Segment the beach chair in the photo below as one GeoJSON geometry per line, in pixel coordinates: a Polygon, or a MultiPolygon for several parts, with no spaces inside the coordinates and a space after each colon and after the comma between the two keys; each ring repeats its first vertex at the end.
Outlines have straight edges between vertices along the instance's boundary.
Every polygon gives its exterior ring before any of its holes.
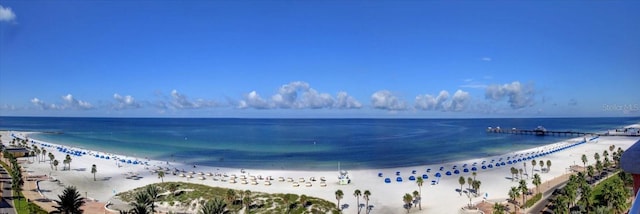
{"type": "Polygon", "coordinates": [[[299,183],[298,182],[294,182],[293,185],[293,187],[299,187],[299,183]]]}
{"type": "Polygon", "coordinates": [[[312,187],[312,186],[311,182],[306,182],[305,185],[307,187],[312,187]]]}

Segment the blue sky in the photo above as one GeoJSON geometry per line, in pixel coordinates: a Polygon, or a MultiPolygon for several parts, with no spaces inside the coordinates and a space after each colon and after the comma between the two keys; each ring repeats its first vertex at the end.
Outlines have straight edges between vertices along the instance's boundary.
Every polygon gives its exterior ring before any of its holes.
{"type": "Polygon", "coordinates": [[[11,116],[182,117],[389,117],[418,118],[640,116],[640,12],[640,1],[267,1],[2,1],[0,11],[0,115],[11,116]]]}

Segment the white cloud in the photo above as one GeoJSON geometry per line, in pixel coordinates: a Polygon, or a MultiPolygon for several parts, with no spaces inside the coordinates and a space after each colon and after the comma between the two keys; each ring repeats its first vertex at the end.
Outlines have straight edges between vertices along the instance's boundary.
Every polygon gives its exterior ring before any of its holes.
{"type": "Polygon", "coordinates": [[[357,109],[362,107],[362,104],[359,102],[354,98],[350,96],[345,92],[338,92],[337,96],[336,97],[336,103],[335,101],[334,106],[335,108],[344,109],[357,109]]]}
{"type": "Polygon", "coordinates": [[[402,100],[389,91],[385,90],[381,90],[376,92],[371,95],[371,103],[373,107],[379,109],[383,109],[392,111],[405,110],[407,109],[407,105],[405,101],[402,100]]]}
{"type": "Polygon", "coordinates": [[[485,90],[485,98],[494,101],[501,101],[504,97],[508,97],[508,102],[513,109],[518,109],[526,107],[533,106],[534,102],[535,91],[533,85],[522,85],[519,81],[515,81],[509,84],[497,85],[489,85],[485,90]]]}
{"type": "Polygon", "coordinates": [[[454,94],[451,101],[445,104],[445,108],[444,109],[448,111],[454,111],[459,112],[457,111],[462,111],[467,108],[466,107],[471,97],[470,97],[469,93],[461,90],[457,90],[454,94]]]}
{"type": "Polygon", "coordinates": [[[16,16],[14,12],[13,12],[11,8],[7,7],[2,7],[4,6],[0,5],[0,21],[5,21],[10,22],[15,20],[16,16]]]}
{"type": "Polygon", "coordinates": [[[361,108],[362,105],[356,100],[345,92],[339,92],[335,98],[327,93],[322,93],[310,87],[308,83],[301,81],[295,81],[281,86],[276,94],[272,95],[270,99],[265,99],[258,95],[257,91],[253,91],[246,95],[243,100],[239,101],[238,108],[245,108],[268,109],[272,108],[293,109],[302,109],[307,108],[312,109],[331,108],[342,109],[361,108]]]}
{"type": "Polygon", "coordinates": [[[93,105],[88,102],[80,100],[75,99],[71,94],[66,94],[68,95],[62,96],[62,98],[65,102],[65,108],[67,107],[84,110],[92,109],[94,108],[93,105]]]}
{"type": "Polygon", "coordinates": [[[189,100],[188,97],[182,94],[178,93],[179,92],[175,89],[171,91],[171,100],[170,105],[176,109],[198,109],[212,107],[217,107],[217,102],[201,99],[197,99],[193,101],[189,100]]]}
{"type": "Polygon", "coordinates": [[[38,107],[42,110],[57,110],[62,109],[62,107],[58,105],[52,104],[48,104],[45,102],[37,98],[34,98],[30,100],[31,103],[38,107]]]}
{"type": "Polygon", "coordinates": [[[443,109],[443,103],[448,99],[449,95],[449,94],[446,90],[442,90],[437,97],[435,97],[429,94],[421,95],[416,96],[414,103],[414,104],[417,109],[426,110],[430,110],[443,109]]]}
{"type": "Polygon", "coordinates": [[[133,97],[129,95],[123,96],[120,95],[116,93],[112,97],[116,100],[116,104],[112,107],[117,110],[128,109],[132,109],[139,108],[142,106],[138,103],[137,103],[133,97]]]}
{"type": "Polygon", "coordinates": [[[483,61],[489,62],[492,61],[492,58],[488,57],[484,57],[480,59],[483,61]]]}
{"type": "Polygon", "coordinates": [[[271,108],[270,104],[259,95],[256,91],[251,92],[245,96],[245,99],[240,101],[238,107],[241,108],[247,108],[266,109],[271,108]]]}
{"type": "Polygon", "coordinates": [[[451,100],[448,100],[450,95],[446,90],[442,90],[437,97],[429,94],[421,95],[416,96],[414,105],[416,109],[425,110],[431,110],[454,111],[461,111],[466,109],[468,103],[471,97],[470,97],[469,93],[461,90],[457,90],[454,94],[451,100]]]}

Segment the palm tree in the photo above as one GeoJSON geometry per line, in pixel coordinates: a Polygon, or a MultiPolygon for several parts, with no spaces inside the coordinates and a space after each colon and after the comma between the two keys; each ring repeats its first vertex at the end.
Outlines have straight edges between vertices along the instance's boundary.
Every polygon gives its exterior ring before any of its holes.
{"type": "Polygon", "coordinates": [[[505,210],[506,212],[505,206],[496,202],[493,207],[493,214],[504,214],[505,210]]]}
{"type": "Polygon", "coordinates": [[[544,162],[545,161],[541,160],[539,162],[540,167],[540,171],[542,172],[544,167],[544,162]]]}
{"type": "Polygon", "coordinates": [[[521,168],[518,170],[520,175],[519,178],[521,178],[522,180],[523,176],[523,169],[521,168]]]}
{"type": "MultiPolygon", "coordinates": [[[[251,196],[252,192],[249,190],[245,190],[243,200],[243,204],[245,205],[245,209],[246,209],[245,213],[249,213],[252,200],[251,196]]],[[[305,195],[301,195],[300,197],[300,201],[303,207],[306,207],[307,200],[307,196],[305,195]]]]}
{"type": "Polygon", "coordinates": [[[587,167],[587,174],[590,178],[594,178],[593,177],[595,173],[594,167],[591,165],[587,167]]]}
{"type": "Polygon", "coordinates": [[[594,155],[594,159],[597,161],[600,160],[600,156],[599,153],[596,152],[594,155]]]}
{"type": "Polygon", "coordinates": [[[92,173],[94,177],[94,181],[96,181],[96,177],[95,176],[97,172],[97,166],[94,164],[93,164],[91,169],[91,173],[92,173]]]}
{"type": "Polygon", "coordinates": [[[460,188],[460,192],[459,192],[461,196],[463,190],[462,187],[465,183],[465,180],[463,176],[462,175],[459,179],[460,188]]]}
{"type": "Polygon", "coordinates": [[[361,195],[362,195],[360,190],[358,189],[357,188],[354,192],[353,196],[356,197],[357,202],[356,205],[358,208],[358,214],[360,213],[360,209],[361,211],[359,204],[360,206],[359,199],[361,195]]]}
{"type": "Polygon", "coordinates": [[[519,187],[518,187],[519,189],[522,193],[522,199],[523,197],[522,205],[524,208],[525,204],[525,197],[528,192],[528,189],[527,184],[525,180],[521,179],[519,183],[519,187]]]}
{"type": "Polygon", "coordinates": [[[342,190],[337,190],[335,193],[336,198],[337,202],[337,207],[340,211],[341,209],[340,204],[340,200],[343,198],[344,194],[342,190]]]}
{"type": "Polygon", "coordinates": [[[81,197],[80,193],[77,190],[75,186],[67,186],[63,191],[61,195],[58,195],[59,200],[53,200],[58,205],[53,207],[59,212],[66,214],[76,214],[83,213],[83,209],[80,209],[85,203],[81,197]]]}
{"type": "MultiPolygon", "coordinates": [[[[43,158],[42,159],[46,158],[43,156],[47,155],[47,153],[46,149],[42,148],[42,154],[43,158]]],[[[42,160],[43,162],[46,160],[42,160]]]]}
{"type": "Polygon", "coordinates": [[[584,154],[583,153],[581,159],[583,163],[583,167],[586,168],[586,164],[588,160],[587,161],[587,156],[584,154]]]}
{"type": "Polygon", "coordinates": [[[54,160],[53,162],[53,166],[55,166],[55,170],[57,171],[57,166],[59,163],[59,161],[58,160],[54,160]]]}
{"type": "Polygon", "coordinates": [[[473,173],[472,171],[473,180],[476,180],[477,173],[474,171],[473,173]]]}
{"type": "Polygon", "coordinates": [[[165,175],[165,172],[163,171],[158,171],[158,178],[160,178],[162,183],[163,183],[163,179],[165,175]]]}
{"type": "Polygon", "coordinates": [[[68,154],[66,155],[64,160],[65,164],[68,164],[68,168],[70,171],[70,164],[72,159],[70,155],[68,154]]]}
{"type": "Polygon", "coordinates": [[[472,181],[473,183],[474,179],[470,177],[467,178],[468,189],[471,189],[472,181]]]}
{"type": "Polygon", "coordinates": [[[518,170],[514,167],[511,167],[510,170],[510,172],[512,176],[512,181],[515,181],[515,174],[517,173],[514,173],[518,170]]]}
{"type": "Polygon", "coordinates": [[[221,199],[219,198],[215,198],[212,200],[210,200],[205,203],[202,207],[198,213],[201,214],[226,214],[230,212],[226,209],[227,204],[221,199]]]}
{"type": "Polygon", "coordinates": [[[364,208],[368,211],[366,213],[368,214],[369,212],[368,213],[369,207],[369,203],[368,203],[370,199],[371,193],[369,190],[365,190],[363,194],[363,198],[364,198],[366,202],[366,207],[364,208]]]}
{"type": "Polygon", "coordinates": [[[587,209],[587,213],[588,213],[590,208],[591,208],[592,202],[592,189],[590,185],[582,185],[580,189],[581,190],[580,193],[581,194],[580,203],[587,209]]]}
{"type": "Polygon", "coordinates": [[[228,189],[226,193],[226,199],[228,202],[228,203],[233,205],[236,199],[236,192],[232,189],[228,189]]]}
{"type": "Polygon", "coordinates": [[[150,185],[146,187],[145,192],[148,196],[151,202],[150,203],[151,213],[155,213],[155,203],[159,198],[159,191],[160,191],[156,185],[150,185]]]}
{"type": "Polygon", "coordinates": [[[537,193],[540,193],[539,188],[539,187],[541,184],[541,179],[539,175],[540,174],[535,173],[537,174],[534,174],[532,182],[536,187],[537,191],[537,193]]]}
{"type": "Polygon", "coordinates": [[[479,189],[481,185],[481,181],[477,180],[474,180],[472,184],[472,186],[476,196],[478,195],[479,189]]]}
{"type": "Polygon", "coordinates": [[[567,205],[569,200],[568,197],[563,194],[561,194],[557,196],[555,200],[555,205],[553,211],[554,214],[567,214],[570,212],[568,212],[569,210],[567,205]]]}
{"type": "Polygon", "coordinates": [[[547,160],[546,164],[547,168],[547,172],[551,171],[550,170],[550,168],[552,164],[551,160],[547,160]]]}
{"type": "Polygon", "coordinates": [[[534,171],[534,167],[535,169],[536,163],[537,163],[535,159],[533,159],[531,163],[532,167],[532,174],[534,171]]]}
{"type": "Polygon", "coordinates": [[[413,198],[411,194],[407,193],[403,196],[404,207],[407,211],[408,214],[412,206],[411,205],[412,200],[413,202],[413,198]]]}
{"type": "MultiPolygon", "coordinates": [[[[419,204],[419,210],[423,210],[421,208],[421,188],[424,182],[424,179],[423,178],[419,176],[416,180],[416,182],[419,188],[420,197],[419,204]]],[[[368,204],[367,207],[368,209],[368,204]]]]}
{"type": "Polygon", "coordinates": [[[603,153],[603,155],[605,158],[608,157],[609,154],[607,150],[604,150],[603,153]]]}
{"type": "Polygon", "coordinates": [[[149,195],[148,195],[146,191],[138,191],[134,196],[134,201],[129,204],[134,207],[131,211],[131,212],[140,214],[142,213],[146,214],[149,213],[149,209],[151,206],[153,202],[149,195]]]}
{"type": "Polygon", "coordinates": [[[511,200],[514,205],[516,212],[517,210],[517,206],[516,206],[518,202],[515,200],[520,196],[520,192],[517,187],[511,187],[511,188],[508,194],[511,200]]]}

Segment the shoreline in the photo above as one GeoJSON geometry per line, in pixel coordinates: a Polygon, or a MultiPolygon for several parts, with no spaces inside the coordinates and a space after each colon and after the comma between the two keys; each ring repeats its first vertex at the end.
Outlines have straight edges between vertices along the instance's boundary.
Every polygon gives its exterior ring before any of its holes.
{"type": "MultiPolygon", "coordinates": [[[[543,173],[536,169],[536,173],[540,173],[543,182],[558,176],[558,171],[563,171],[566,165],[581,165],[579,154],[574,154],[576,147],[580,151],[589,151],[592,157],[594,151],[602,152],[602,149],[612,144],[626,149],[640,138],[607,136],[593,139],[587,138],[587,142],[578,144],[582,137],[562,141],[542,146],[495,156],[484,157],[446,163],[379,169],[361,169],[349,171],[352,181],[350,185],[337,185],[338,172],[330,170],[311,171],[299,170],[272,170],[228,168],[211,166],[199,166],[195,168],[185,164],[154,160],[146,160],[148,165],[118,164],[114,160],[118,161],[127,158],[133,162],[132,157],[86,150],[87,155],[79,156],[72,156],[71,171],[61,171],[62,164],[58,166],[58,171],[51,170],[48,162],[35,162],[23,164],[30,177],[50,173],[65,185],[75,185],[90,198],[103,202],[111,200],[114,193],[126,191],[149,184],[160,182],[153,170],[160,166],[164,168],[175,169],[186,172],[184,177],[165,172],[164,181],[184,181],[228,188],[241,189],[271,193],[288,193],[305,194],[335,202],[334,190],[341,189],[346,193],[341,203],[351,204],[352,208],[344,213],[355,212],[355,198],[349,194],[356,189],[372,191],[370,204],[375,205],[373,213],[396,213],[405,211],[402,207],[401,196],[418,189],[414,181],[408,180],[409,176],[420,176],[427,174],[423,188],[423,212],[440,212],[449,213],[456,210],[468,203],[466,196],[459,196],[455,189],[460,187],[457,181],[460,176],[468,177],[472,173],[463,171],[465,163],[468,169],[476,162],[478,178],[483,183],[479,191],[488,195],[487,200],[501,200],[507,198],[508,180],[510,167],[522,168],[524,163],[528,163],[526,168],[527,174],[531,174],[531,160],[522,161],[517,164],[506,164],[506,158],[520,158],[556,150],[563,146],[576,145],[535,159],[553,160],[551,171],[543,173]],[[265,177],[270,176],[274,179],[269,186],[264,185],[264,180],[256,180],[258,185],[212,181],[213,176],[207,176],[208,173],[215,174],[258,176],[265,177]],[[90,169],[90,163],[96,164],[98,169],[97,177],[98,181],[94,182],[90,169]],[[280,177],[297,181],[303,178],[306,182],[300,182],[298,187],[294,187],[293,182],[278,181],[280,177]],[[319,181],[308,181],[309,177],[326,178],[326,186],[322,187],[319,181]],[[125,178],[127,173],[140,175],[141,179],[133,180],[125,178]],[[443,176],[437,180],[436,184],[430,185],[437,171],[443,176]],[[116,157],[108,159],[96,158],[95,154],[116,157]],[[403,182],[396,182],[396,172],[400,172],[403,182]],[[493,168],[481,169],[484,160],[486,166],[493,164],[493,168]],[[437,197],[432,191],[447,195],[447,197],[437,197]],[[189,179],[185,176],[193,170],[193,178],[189,179]],[[504,166],[495,166],[496,162],[505,162],[504,166]],[[384,178],[391,178],[391,183],[385,183],[384,178]],[[202,171],[204,180],[197,179],[202,171]],[[452,171],[452,176],[445,175],[446,171],[452,171]],[[459,170],[459,174],[454,173],[454,166],[459,170]],[[600,145],[599,141],[609,142],[600,145]],[[306,187],[307,181],[312,187],[306,187]],[[429,174],[425,169],[431,169],[429,174]],[[382,178],[377,174],[382,173],[382,178]]],[[[45,143],[48,152],[52,152],[58,160],[63,160],[66,154],[55,148],[59,146],[74,151],[79,149],[32,139],[38,147],[45,143]]],[[[49,191],[43,194],[50,199],[56,199],[58,193],[50,181],[43,181],[41,187],[49,191]]],[[[4,134],[11,132],[3,131],[3,142],[8,142],[9,136],[4,134]]],[[[474,203],[484,200],[482,196],[473,198],[474,203]]],[[[29,132],[15,132],[28,136],[29,132]]],[[[529,187],[533,187],[528,179],[529,187]]],[[[412,209],[413,214],[418,209],[412,209]]]]}

